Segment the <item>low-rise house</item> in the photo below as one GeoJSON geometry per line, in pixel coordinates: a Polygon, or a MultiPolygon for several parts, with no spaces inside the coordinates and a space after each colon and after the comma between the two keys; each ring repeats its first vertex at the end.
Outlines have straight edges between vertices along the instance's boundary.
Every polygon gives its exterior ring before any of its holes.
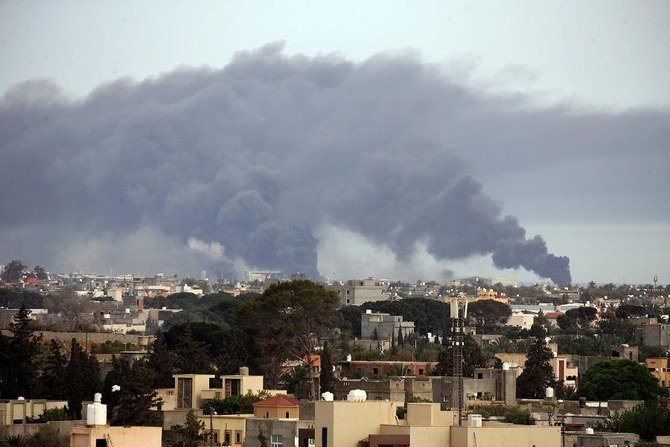
{"type": "Polygon", "coordinates": [[[246,434],[245,447],[258,447],[262,446],[260,437],[266,439],[267,445],[286,447],[301,447],[301,437],[306,441],[313,440],[313,430],[310,435],[309,429],[312,428],[313,420],[300,420],[300,402],[285,395],[278,395],[254,404],[254,417],[246,419],[246,434]]]}
{"type": "Polygon", "coordinates": [[[147,447],[161,447],[162,443],[162,431],[161,427],[141,427],[135,426],[131,427],[119,426],[98,425],[89,427],[88,426],[72,427],[70,434],[70,447],[134,447],[138,446],[147,447]]]}

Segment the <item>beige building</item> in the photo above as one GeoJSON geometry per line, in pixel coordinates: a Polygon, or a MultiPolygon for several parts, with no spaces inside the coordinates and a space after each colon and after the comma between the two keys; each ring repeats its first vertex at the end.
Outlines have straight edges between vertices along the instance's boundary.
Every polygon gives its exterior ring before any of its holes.
{"type": "MultiPolygon", "coordinates": [[[[156,390],[163,402],[161,408],[164,412],[176,409],[200,409],[209,399],[223,399],[230,396],[237,396],[249,393],[258,394],[263,390],[263,376],[255,375],[249,375],[248,368],[242,367],[238,375],[225,375],[218,377],[211,374],[180,374],[174,375],[174,388],[165,388],[156,390]]],[[[284,390],[265,390],[272,394],[280,394],[284,390]]]]}
{"type": "Polygon", "coordinates": [[[14,399],[0,402],[0,425],[8,425],[24,423],[26,418],[38,418],[46,410],[57,408],[63,408],[68,406],[67,401],[52,401],[41,399],[33,399],[29,400],[19,399],[14,399]]]}
{"type": "Polygon", "coordinates": [[[549,426],[528,426],[489,422],[482,422],[480,418],[473,417],[459,426],[456,411],[441,411],[439,404],[419,403],[408,403],[406,420],[398,420],[395,416],[395,410],[399,403],[388,401],[370,401],[358,402],[336,401],[316,401],[314,429],[317,447],[357,447],[361,445],[376,447],[391,445],[398,447],[469,447],[492,446],[519,447],[561,447],[561,427],[549,426]]]}
{"type": "Polygon", "coordinates": [[[101,426],[83,427],[73,427],[70,433],[70,447],[134,447],[138,446],[147,447],[161,447],[162,441],[162,431],[161,427],[113,427],[102,425],[101,426]]]}
{"type": "Polygon", "coordinates": [[[536,316],[537,315],[531,314],[527,314],[519,312],[514,312],[509,318],[505,325],[508,326],[515,326],[524,329],[530,330],[536,316]]]}
{"type": "Polygon", "coordinates": [[[670,388],[670,367],[669,362],[667,357],[662,358],[648,358],[645,360],[646,366],[652,375],[658,379],[661,386],[668,388],[670,388]]]}
{"type": "Polygon", "coordinates": [[[213,444],[218,445],[241,446],[244,442],[246,434],[245,428],[247,419],[254,416],[251,414],[232,414],[230,415],[198,415],[197,420],[203,423],[203,431],[206,437],[206,444],[209,446],[210,436],[213,436],[213,444]]]}

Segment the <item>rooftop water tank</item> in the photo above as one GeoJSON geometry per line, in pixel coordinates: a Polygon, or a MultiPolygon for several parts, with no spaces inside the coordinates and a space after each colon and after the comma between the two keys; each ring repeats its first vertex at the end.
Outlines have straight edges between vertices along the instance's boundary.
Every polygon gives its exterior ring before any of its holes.
{"type": "Polygon", "coordinates": [[[588,434],[594,434],[594,429],[590,427],[588,427],[585,429],[585,433],[588,434]]]}
{"type": "Polygon", "coordinates": [[[334,396],[333,393],[329,392],[325,392],[321,394],[323,401],[329,401],[329,402],[334,400],[334,396]]]}
{"type": "Polygon", "coordinates": [[[551,387],[547,387],[545,390],[545,396],[548,400],[549,399],[554,397],[554,389],[551,387]]]}
{"type": "Polygon", "coordinates": [[[506,371],[510,369],[510,364],[506,362],[505,361],[502,365],[502,370],[505,370],[506,371]]]}
{"type": "Polygon", "coordinates": [[[352,357],[351,354],[347,354],[346,359],[347,362],[351,362],[352,361],[352,357]]]}
{"type": "Polygon", "coordinates": [[[352,402],[361,402],[366,401],[367,397],[367,393],[363,390],[357,389],[353,389],[348,393],[347,397],[347,401],[352,402]]]}
{"type": "Polygon", "coordinates": [[[101,403],[101,399],[102,395],[99,393],[94,394],[94,402],[87,405],[87,410],[86,414],[87,418],[87,426],[95,426],[106,425],[107,413],[107,405],[101,403]]]}

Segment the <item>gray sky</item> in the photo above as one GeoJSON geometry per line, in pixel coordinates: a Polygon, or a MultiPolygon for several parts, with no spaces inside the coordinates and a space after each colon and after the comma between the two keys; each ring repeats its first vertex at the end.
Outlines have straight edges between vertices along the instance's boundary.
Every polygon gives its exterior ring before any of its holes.
{"type": "MultiPolygon", "coordinates": [[[[258,48],[270,42],[285,41],[284,54],[324,55],[334,53],[355,64],[383,51],[397,56],[415,51],[414,59],[437,66],[445,79],[491,97],[492,103],[505,102],[508,108],[524,110],[524,125],[507,115],[497,118],[511,120],[491,135],[465,138],[456,129],[447,136],[456,144],[468,141],[473,148],[458,152],[488,195],[501,204],[504,213],[516,216],[529,235],[542,234],[551,252],[569,256],[574,281],[648,282],[657,274],[662,282],[670,282],[670,224],[666,194],[670,147],[660,139],[668,134],[670,95],[670,3],[663,1],[607,1],[581,2],[460,2],[438,1],[316,2],[312,1],[162,2],[0,2],[0,93],[19,82],[34,78],[53,79],[67,94],[81,98],[101,84],[127,76],[139,81],[184,66],[223,68],[237,52],[258,48]],[[594,142],[587,152],[577,144],[571,152],[566,132],[577,134],[581,145],[593,136],[594,142]],[[608,146],[606,134],[620,128],[615,142],[608,146]],[[532,151],[527,149],[533,141],[550,149],[532,151]],[[527,95],[519,102],[510,99],[516,94],[527,95]],[[644,141],[645,134],[655,135],[654,142],[644,141]]],[[[331,225],[322,225],[317,231],[320,272],[339,277],[366,275],[390,276],[409,271],[408,276],[426,278],[438,276],[445,267],[459,274],[494,273],[530,280],[538,277],[523,270],[496,272],[487,256],[466,261],[437,261],[419,250],[410,261],[395,262],[383,246],[331,225]]],[[[72,266],[87,268],[87,261],[73,256],[72,266]]]]}

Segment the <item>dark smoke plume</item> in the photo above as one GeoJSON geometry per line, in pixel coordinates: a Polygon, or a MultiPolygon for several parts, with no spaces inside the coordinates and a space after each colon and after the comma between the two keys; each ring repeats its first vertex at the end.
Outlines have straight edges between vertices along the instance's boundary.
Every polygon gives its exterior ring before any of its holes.
{"type": "Polygon", "coordinates": [[[313,57],[285,56],[280,45],[271,45],[254,52],[242,53],[221,70],[182,69],[138,83],[122,80],[101,87],[82,100],[68,100],[50,83],[35,81],[19,85],[6,93],[0,105],[0,251],[10,258],[34,259],[57,268],[66,258],[68,265],[222,270],[233,271],[247,266],[318,275],[315,229],[324,224],[345,228],[392,249],[399,259],[407,259],[421,242],[438,259],[455,260],[488,253],[499,268],[524,268],[562,285],[571,283],[568,258],[550,254],[541,236],[528,238],[515,217],[505,216],[496,202],[483,193],[466,161],[472,153],[492,147],[489,158],[498,160],[515,151],[528,120],[537,120],[532,130],[576,127],[560,110],[538,113],[519,111],[516,100],[483,97],[449,81],[435,69],[407,56],[378,56],[357,65],[334,56],[313,57]],[[492,123],[505,124],[498,142],[492,123]]]}

